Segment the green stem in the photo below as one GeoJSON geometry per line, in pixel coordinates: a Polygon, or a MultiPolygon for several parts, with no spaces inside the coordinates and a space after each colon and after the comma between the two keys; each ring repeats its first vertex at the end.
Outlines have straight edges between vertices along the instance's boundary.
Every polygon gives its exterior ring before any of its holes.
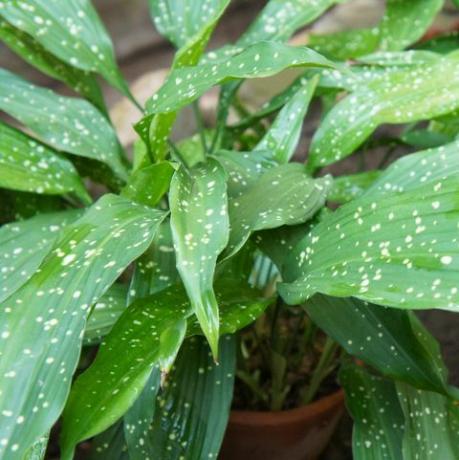
{"type": "Polygon", "coordinates": [[[311,378],[310,383],[303,395],[303,403],[304,405],[308,404],[312,401],[316,394],[320,385],[323,380],[328,374],[330,372],[329,368],[334,358],[335,352],[338,348],[338,344],[329,337],[327,337],[321,356],[311,378]]]}

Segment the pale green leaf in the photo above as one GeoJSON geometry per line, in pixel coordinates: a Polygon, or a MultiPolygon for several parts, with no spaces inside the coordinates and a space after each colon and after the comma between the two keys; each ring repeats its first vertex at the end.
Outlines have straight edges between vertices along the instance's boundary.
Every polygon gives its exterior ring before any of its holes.
{"type": "Polygon", "coordinates": [[[100,433],[121,417],[134,402],[148,380],[154,365],[162,358],[161,333],[192,313],[189,301],[183,290],[174,286],[142,299],[136,300],[122,315],[102,344],[94,362],[74,383],[64,413],[64,420],[61,437],[62,441],[63,458],[69,458],[76,444],[80,441],[100,433]]]}
{"type": "Polygon", "coordinates": [[[28,0],[27,3],[14,0],[1,0],[0,5],[0,15],[12,25],[28,34],[41,44],[44,48],[68,64],[79,69],[100,74],[112,85],[128,96],[130,94],[127,85],[120,73],[116,64],[113,47],[109,36],[90,0],[74,0],[70,1],[50,0],[28,0]]]}
{"type": "Polygon", "coordinates": [[[148,247],[159,223],[166,213],[138,205],[114,195],[105,195],[79,220],[67,227],[49,254],[29,281],[1,304],[0,313],[2,343],[0,365],[0,374],[3,380],[0,404],[1,414],[1,438],[6,440],[0,451],[3,459],[16,459],[25,453],[29,447],[53,425],[63,408],[78,359],[86,320],[90,305],[94,304],[113,283],[124,269],[148,247]]]}
{"type": "Polygon", "coordinates": [[[216,160],[210,158],[206,163],[197,165],[189,170],[182,167],[176,172],[172,180],[169,198],[171,213],[171,225],[174,244],[177,260],[177,267],[192,304],[193,309],[209,342],[216,357],[219,333],[219,322],[218,307],[213,288],[213,281],[216,262],[218,256],[227,245],[229,234],[229,223],[227,206],[226,175],[224,170],[216,160]]]}
{"type": "Polygon", "coordinates": [[[45,257],[50,251],[61,230],[78,218],[82,215],[81,210],[70,210],[61,212],[40,214],[27,220],[3,225],[0,229],[0,247],[2,260],[0,274],[0,302],[4,301],[31,277],[36,271],[45,257]]]}
{"type": "Polygon", "coordinates": [[[459,304],[459,299],[456,279],[459,261],[457,245],[457,222],[459,215],[458,189],[459,151],[456,143],[448,146],[407,156],[396,162],[363,195],[328,215],[300,241],[290,255],[284,277],[290,284],[281,285],[280,290],[285,299],[291,303],[300,302],[316,292],[337,296],[354,296],[379,304],[403,308],[442,308],[456,310],[459,304]]]}
{"type": "Polygon", "coordinates": [[[154,456],[163,460],[177,460],[184,458],[191,460],[198,460],[217,457],[226,427],[229,415],[233,391],[235,364],[235,342],[233,336],[224,336],[220,342],[219,353],[221,360],[219,364],[214,363],[211,353],[205,340],[199,337],[188,339],[185,343],[158,399],[153,422],[150,433],[154,456]]]}
{"type": "Polygon", "coordinates": [[[88,72],[72,66],[61,60],[50,53],[31,36],[16,28],[7,22],[0,19],[0,39],[12,50],[33,66],[37,68],[42,72],[65,83],[90,101],[104,113],[106,109],[102,93],[95,77],[88,72]]]}
{"type": "Polygon", "coordinates": [[[293,225],[305,222],[309,219],[324,205],[330,184],[330,178],[313,179],[306,173],[304,165],[297,163],[291,163],[270,169],[240,196],[229,201],[230,228],[230,236],[227,248],[224,254],[226,258],[238,251],[254,231],[279,227],[283,225],[293,225]]]}
{"type": "Polygon", "coordinates": [[[356,90],[341,101],[328,113],[313,137],[308,163],[311,170],[339,161],[349,155],[367,139],[380,124],[387,123],[398,124],[423,120],[449,113],[459,107],[459,53],[454,52],[429,64],[403,68],[395,71],[384,72],[380,76],[360,85],[356,90]]]}
{"type": "Polygon", "coordinates": [[[91,104],[87,101],[80,99],[61,96],[48,89],[36,86],[4,69],[0,69],[0,109],[12,116],[31,129],[45,142],[58,149],[72,154],[94,159],[106,163],[122,178],[127,178],[126,168],[123,163],[121,149],[114,130],[105,117],[91,104]]]}
{"type": "Polygon", "coordinates": [[[72,163],[57,152],[19,131],[0,122],[0,187],[41,194],[59,194],[74,193],[86,204],[90,203],[91,199],[86,190],[72,163]]]}
{"type": "Polygon", "coordinates": [[[309,299],[304,307],[310,317],[324,332],[335,340],[350,354],[365,361],[386,376],[409,383],[415,387],[447,394],[449,389],[446,380],[446,374],[438,345],[419,322],[413,313],[391,308],[366,303],[354,298],[334,298],[318,294],[309,299]],[[427,335],[429,339],[429,344],[420,338],[420,334],[427,335]]]}

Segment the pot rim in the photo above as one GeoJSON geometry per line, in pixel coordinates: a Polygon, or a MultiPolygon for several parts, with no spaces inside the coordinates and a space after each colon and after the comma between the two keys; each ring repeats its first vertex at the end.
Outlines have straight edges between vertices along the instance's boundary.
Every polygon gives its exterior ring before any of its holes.
{"type": "Polygon", "coordinates": [[[284,424],[290,424],[314,419],[324,413],[339,410],[344,406],[344,390],[340,388],[334,392],[307,405],[292,409],[276,411],[261,411],[239,410],[232,410],[230,414],[229,423],[232,425],[250,426],[267,425],[274,425],[278,426],[284,424]]]}

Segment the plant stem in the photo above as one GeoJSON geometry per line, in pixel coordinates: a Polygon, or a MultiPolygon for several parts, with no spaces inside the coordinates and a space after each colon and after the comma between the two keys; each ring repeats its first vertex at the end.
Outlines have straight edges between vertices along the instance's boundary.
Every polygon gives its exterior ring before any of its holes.
{"type": "Polygon", "coordinates": [[[338,344],[329,337],[327,337],[321,356],[317,365],[314,371],[309,385],[305,391],[303,395],[303,404],[305,405],[311,402],[315,396],[322,381],[327,376],[329,372],[329,368],[331,363],[334,358],[335,352],[338,348],[338,344]]]}
{"type": "Polygon", "coordinates": [[[205,154],[209,153],[206,141],[205,134],[205,129],[204,122],[201,111],[200,112],[199,104],[198,100],[195,100],[192,104],[194,115],[196,120],[197,126],[199,133],[203,150],[205,154]]]}

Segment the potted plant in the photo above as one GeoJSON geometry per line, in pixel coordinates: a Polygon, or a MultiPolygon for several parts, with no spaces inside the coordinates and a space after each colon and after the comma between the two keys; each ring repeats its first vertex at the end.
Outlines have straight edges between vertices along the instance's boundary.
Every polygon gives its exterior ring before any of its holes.
{"type": "Polygon", "coordinates": [[[117,66],[111,41],[89,0],[0,2],[0,39],[26,61],[80,94],[71,98],[31,83],[5,69],[0,69],[0,109],[11,117],[0,122],[0,182],[2,201],[0,300],[0,459],[13,459],[61,458],[185,459],[234,458],[234,447],[273,458],[305,459],[320,455],[342,409],[336,374],[346,394],[346,405],[354,421],[353,454],[356,459],[458,458],[458,390],[449,384],[437,344],[412,310],[432,308],[457,310],[459,154],[457,112],[459,105],[459,54],[435,40],[404,51],[425,33],[442,4],[439,0],[405,3],[389,0],[382,21],[374,27],[309,38],[310,47],[285,44],[291,35],[333,6],[336,1],[269,1],[237,43],[205,52],[208,41],[230,0],[189,1],[150,0],[152,17],[158,30],[178,48],[165,83],[144,105],[135,100],[117,66]],[[100,76],[139,107],[138,137],[130,157],[119,143],[96,77],[100,76]],[[250,110],[237,94],[243,80],[269,77],[290,68],[300,69],[300,76],[260,107],[250,110]],[[180,109],[192,104],[198,125],[197,136],[172,142],[172,127],[180,109]],[[313,99],[321,115],[305,160],[297,149],[304,118],[313,99]],[[214,86],[221,86],[215,124],[204,127],[198,99],[214,86]],[[345,158],[354,168],[352,174],[340,174],[345,158]],[[91,184],[99,184],[104,192],[97,200],[91,184]],[[319,430],[325,420],[328,427],[323,437],[319,430]],[[376,131],[381,125],[396,125],[390,129],[376,131]],[[269,414],[239,413],[251,409],[269,414]]]}

